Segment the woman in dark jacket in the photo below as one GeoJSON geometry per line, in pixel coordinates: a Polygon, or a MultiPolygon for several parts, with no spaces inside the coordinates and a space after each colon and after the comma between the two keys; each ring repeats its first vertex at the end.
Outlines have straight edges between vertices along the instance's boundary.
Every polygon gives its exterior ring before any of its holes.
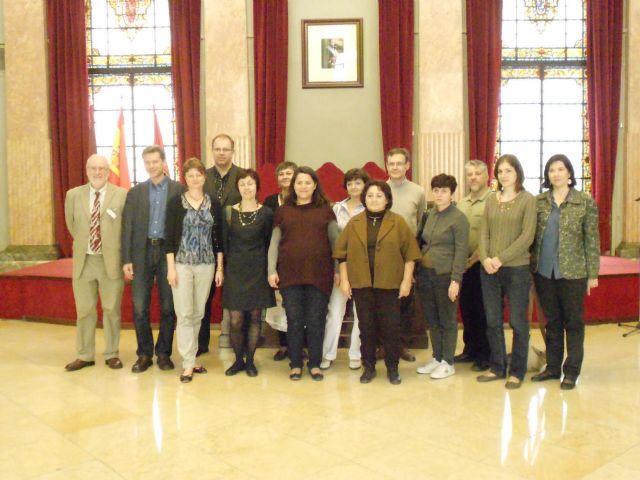
{"type": "Polygon", "coordinates": [[[340,263],[340,287],[346,297],[353,298],[360,324],[362,361],[364,366],[364,371],[360,378],[360,383],[370,383],[375,377],[376,349],[379,331],[384,348],[388,379],[394,386],[401,383],[398,367],[400,351],[400,299],[410,294],[415,261],[420,258],[420,252],[413,234],[405,221],[401,216],[390,211],[392,204],[392,196],[389,184],[375,180],[367,183],[362,194],[362,201],[365,206],[365,211],[353,217],[340,235],[334,249],[333,255],[340,263]]]}
{"type": "Polygon", "coordinates": [[[549,189],[536,197],[537,215],[537,225],[532,258],[532,267],[537,295],[547,321],[546,333],[547,367],[544,371],[532,377],[532,381],[542,381],[560,378],[564,372],[561,388],[567,390],[574,388],[581,369],[584,353],[584,330],[583,307],[585,295],[598,286],[599,254],[598,210],[594,201],[588,194],[575,190],[576,183],[573,166],[566,156],[559,154],[551,157],[545,165],[543,186],[549,189]],[[566,332],[567,356],[563,366],[565,330],[566,332]]]}
{"type": "Polygon", "coordinates": [[[186,383],[191,381],[194,373],[206,373],[206,368],[195,363],[198,335],[205,306],[214,276],[217,287],[223,284],[223,258],[221,242],[221,207],[219,202],[204,192],[205,168],[198,158],[190,158],[184,163],[183,170],[187,188],[182,195],[173,198],[168,202],[165,225],[166,231],[167,278],[172,290],[177,321],[176,333],[178,350],[183,358],[183,371],[180,377],[181,382],[186,383]]]}

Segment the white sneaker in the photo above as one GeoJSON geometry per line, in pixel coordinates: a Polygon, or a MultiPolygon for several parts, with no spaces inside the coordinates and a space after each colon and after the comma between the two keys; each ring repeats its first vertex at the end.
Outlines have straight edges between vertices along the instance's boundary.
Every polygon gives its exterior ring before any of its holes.
{"type": "Polygon", "coordinates": [[[440,367],[440,362],[438,361],[434,358],[432,358],[427,364],[421,367],[418,367],[416,371],[420,374],[431,374],[439,365],[440,367]]]}
{"type": "Polygon", "coordinates": [[[332,361],[327,359],[323,359],[320,364],[320,369],[324,370],[329,369],[332,363],[332,361]]]}
{"type": "Polygon", "coordinates": [[[350,360],[349,364],[349,368],[353,370],[357,370],[361,368],[362,364],[361,360],[359,359],[353,359],[355,360],[350,360]]]}
{"type": "Polygon", "coordinates": [[[441,379],[449,377],[455,374],[455,369],[453,365],[449,365],[446,361],[442,361],[438,367],[431,373],[430,378],[435,379],[441,379]]]}

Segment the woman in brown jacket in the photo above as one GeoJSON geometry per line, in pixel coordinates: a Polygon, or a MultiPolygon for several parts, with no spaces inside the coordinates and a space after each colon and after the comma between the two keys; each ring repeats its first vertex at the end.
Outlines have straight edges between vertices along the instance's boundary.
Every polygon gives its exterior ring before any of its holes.
{"type": "Polygon", "coordinates": [[[361,197],[367,209],[351,219],[336,242],[333,255],[340,263],[340,287],[346,296],[355,300],[357,314],[360,322],[362,359],[365,369],[360,379],[360,383],[370,383],[376,375],[375,371],[377,336],[376,332],[380,332],[385,353],[388,380],[395,385],[401,383],[398,368],[400,349],[400,299],[407,296],[410,292],[415,261],[420,258],[420,252],[415,239],[409,227],[401,216],[390,211],[392,204],[391,188],[385,182],[373,180],[367,183],[361,197]]]}

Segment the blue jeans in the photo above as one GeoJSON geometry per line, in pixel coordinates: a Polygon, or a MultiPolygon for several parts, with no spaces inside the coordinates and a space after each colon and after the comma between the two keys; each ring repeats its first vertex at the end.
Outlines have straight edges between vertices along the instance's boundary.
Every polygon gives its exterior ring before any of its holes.
{"type": "Polygon", "coordinates": [[[150,319],[150,312],[151,294],[155,279],[157,284],[161,307],[160,329],[155,349],[156,356],[170,356],[172,352],[173,335],[176,323],[174,309],[172,292],[167,280],[167,263],[163,245],[155,245],[147,244],[146,259],[144,274],[137,272],[134,265],[134,278],[131,286],[132,292],[134,322],[138,347],[136,352],[138,356],[146,355],[152,357],[154,353],[153,337],[150,319]]]}
{"type": "Polygon", "coordinates": [[[291,368],[303,368],[302,352],[305,338],[305,331],[308,344],[309,354],[308,368],[319,368],[322,358],[322,349],[329,296],[312,285],[295,285],[282,288],[281,292],[284,306],[287,317],[287,337],[291,368]]]}
{"type": "Polygon", "coordinates": [[[509,309],[509,323],[513,331],[512,356],[509,374],[522,380],[526,373],[529,342],[529,332],[530,328],[527,313],[531,283],[531,277],[528,266],[519,266],[515,267],[501,267],[496,274],[488,274],[482,267],[481,276],[483,298],[487,320],[487,336],[490,347],[490,367],[492,372],[499,376],[505,376],[507,372],[507,357],[505,344],[503,318],[503,297],[507,297],[509,309]]]}

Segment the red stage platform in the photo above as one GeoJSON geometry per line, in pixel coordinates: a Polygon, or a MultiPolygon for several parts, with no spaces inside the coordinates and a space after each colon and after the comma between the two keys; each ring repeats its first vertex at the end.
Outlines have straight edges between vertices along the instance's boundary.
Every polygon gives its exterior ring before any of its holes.
{"type": "MultiPolygon", "coordinates": [[[[73,297],[71,279],[72,266],[71,259],[62,259],[0,275],[0,318],[11,319],[31,319],[64,323],[74,323],[76,316],[73,297]]],[[[601,257],[599,285],[586,300],[585,309],[585,319],[587,323],[630,321],[638,320],[640,300],[640,262],[614,257],[601,257]]],[[[132,304],[130,286],[126,285],[122,305],[122,324],[132,324],[132,304]]],[[[153,323],[159,321],[159,303],[154,289],[151,314],[153,323]]],[[[221,315],[219,290],[214,301],[214,321],[219,322],[221,315]]]]}

